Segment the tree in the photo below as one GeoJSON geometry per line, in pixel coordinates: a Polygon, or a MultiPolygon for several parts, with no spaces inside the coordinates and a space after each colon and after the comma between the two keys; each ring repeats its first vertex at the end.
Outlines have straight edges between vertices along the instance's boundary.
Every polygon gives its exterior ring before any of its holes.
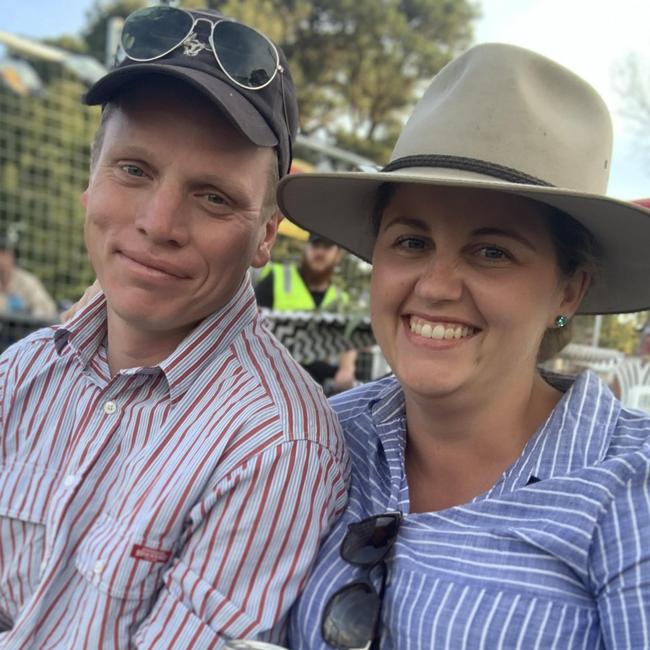
{"type": "Polygon", "coordinates": [[[95,5],[90,8],[86,15],[86,26],[82,29],[81,37],[85,44],[88,54],[101,62],[105,62],[108,25],[111,18],[124,18],[134,11],[147,5],[146,0],[117,0],[107,3],[96,0],[95,5]]]}
{"type": "Polygon", "coordinates": [[[472,22],[478,15],[478,9],[468,0],[254,0],[244,3],[234,0],[211,3],[225,13],[249,22],[267,33],[281,44],[288,58],[298,92],[302,131],[307,134],[322,131],[337,145],[383,162],[388,157],[406,114],[413,104],[424,83],[457,53],[470,43],[472,36],[472,22]]]}

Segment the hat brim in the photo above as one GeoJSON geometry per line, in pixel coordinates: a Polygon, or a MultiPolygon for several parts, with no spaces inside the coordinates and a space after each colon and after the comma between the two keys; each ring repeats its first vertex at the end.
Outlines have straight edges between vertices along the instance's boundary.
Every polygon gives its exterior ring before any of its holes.
{"type": "Polygon", "coordinates": [[[205,95],[219,107],[235,127],[239,130],[254,144],[261,147],[273,147],[279,144],[277,138],[262,116],[252,104],[229,84],[211,75],[196,69],[154,62],[147,62],[113,70],[98,81],[89,89],[84,98],[84,102],[89,105],[105,104],[118,94],[124,85],[141,76],[156,74],[168,76],[183,80],[205,95]]]}
{"type": "Polygon", "coordinates": [[[289,175],[281,181],[278,191],[278,202],[281,212],[300,227],[330,239],[366,261],[371,261],[375,237],[372,229],[371,216],[379,187],[385,183],[412,184],[483,189],[514,194],[553,206],[573,217],[592,233],[602,250],[597,277],[582,302],[578,313],[587,314],[621,313],[638,311],[650,308],[650,255],[647,248],[650,237],[650,210],[616,199],[552,187],[544,187],[503,182],[475,173],[426,168],[413,168],[406,172],[299,174],[289,175]]]}

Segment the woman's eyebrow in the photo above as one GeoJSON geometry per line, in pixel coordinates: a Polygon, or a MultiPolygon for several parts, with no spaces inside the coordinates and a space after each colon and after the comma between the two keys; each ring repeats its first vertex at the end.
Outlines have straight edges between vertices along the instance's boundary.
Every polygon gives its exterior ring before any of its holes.
{"type": "Polygon", "coordinates": [[[386,223],[385,230],[393,226],[398,225],[406,226],[418,229],[422,231],[426,231],[428,229],[425,221],[414,217],[403,216],[399,216],[391,220],[386,223]]]}
{"type": "Polygon", "coordinates": [[[537,250],[536,246],[527,238],[518,231],[506,228],[492,227],[483,227],[472,231],[472,236],[504,236],[520,242],[532,250],[536,252],[537,250]]]}

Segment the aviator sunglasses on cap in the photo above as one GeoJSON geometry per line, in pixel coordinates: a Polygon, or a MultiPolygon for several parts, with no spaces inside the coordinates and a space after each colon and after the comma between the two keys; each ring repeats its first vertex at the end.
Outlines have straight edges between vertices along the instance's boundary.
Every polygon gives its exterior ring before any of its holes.
{"type": "Polygon", "coordinates": [[[348,531],[342,542],[340,552],[342,558],[347,562],[366,569],[364,579],[351,582],[334,593],[327,603],[324,610],[321,629],[323,639],[332,647],[342,650],[357,648],[364,648],[370,643],[371,650],[378,647],[381,606],[385,592],[387,571],[384,559],[395,543],[402,517],[401,512],[389,512],[373,516],[348,526],[348,531]],[[381,584],[378,592],[370,580],[370,573],[377,565],[381,570],[381,584]]]}
{"type": "Polygon", "coordinates": [[[183,9],[167,6],[154,6],[138,10],[128,16],[122,29],[121,44],[124,53],[131,61],[148,62],[164,57],[182,44],[188,54],[196,54],[202,49],[210,49],[221,69],[234,84],[249,90],[259,90],[270,84],[281,69],[277,48],[265,35],[244,24],[228,19],[211,19],[207,17],[195,17],[183,9]],[[194,30],[200,21],[210,24],[209,47],[198,40],[194,30]]]}

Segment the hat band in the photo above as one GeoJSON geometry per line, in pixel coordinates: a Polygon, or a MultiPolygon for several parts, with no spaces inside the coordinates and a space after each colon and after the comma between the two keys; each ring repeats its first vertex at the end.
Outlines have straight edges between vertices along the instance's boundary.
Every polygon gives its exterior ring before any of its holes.
{"type": "Polygon", "coordinates": [[[489,162],[471,158],[449,155],[411,155],[395,159],[382,168],[381,172],[390,172],[405,168],[424,167],[448,168],[478,173],[491,176],[508,182],[531,185],[553,187],[552,184],[515,169],[489,162]]]}

